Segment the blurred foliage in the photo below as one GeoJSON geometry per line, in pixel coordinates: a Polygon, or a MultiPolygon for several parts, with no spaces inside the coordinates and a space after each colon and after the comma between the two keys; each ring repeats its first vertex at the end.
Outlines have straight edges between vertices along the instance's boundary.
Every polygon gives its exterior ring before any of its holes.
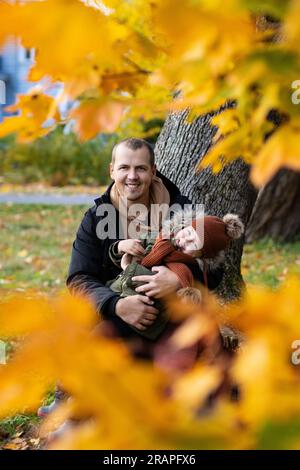
{"type": "Polygon", "coordinates": [[[8,37],[19,37],[24,47],[35,48],[38,52],[29,74],[29,81],[41,83],[24,95],[19,95],[16,104],[8,107],[8,112],[19,113],[6,119],[0,124],[0,137],[15,132],[19,142],[28,142],[45,135],[62,122],[71,122],[80,139],[88,141],[100,133],[120,133],[128,124],[132,131],[139,120],[162,119],[171,111],[178,111],[189,108],[191,120],[201,114],[219,110],[229,101],[236,105],[215,116],[213,122],[218,128],[213,143],[199,168],[211,166],[218,172],[223,165],[241,156],[252,165],[251,180],[258,186],[265,184],[283,166],[299,171],[300,88],[299,84],[300,64],[299,46],[300,32],[300,0],[227,0],[225,10],[223,0],[136,0],[128,2],[121,0],[106,0],[104,10],[102,0],[45,0],[20,4],[0,3],[1,19],[0,44],[5,43],[8,37]],[[58,79],[64,87],[54,98],[52,91],[58,79]],[[268,117],[275,110],[281,118],[281,126],[268,117]],[[61,109],[68,109],[67,115],[62,115],[61,109]],[[77,33],[85,29],[84,37],[77,33]],[[38,27],[32,28],[33,20],[38,27]]]}
{"type": "Polygon", "coordinates": [[[42,181],[54,186],[75,185],[81,184],[94,186],[105,185],[109,182],[109,166],[113,146],[120,140],[134,135],[136,137],[141,136],[146,137],[148,141],[154,145],[164,122],[160,119],[153,119],[147,120],[142,119],[125,123],[119,134],[100,134],[95,138],[85,142],[81,142],[76,134],[71,131],[66,132],[66,127],[60,126],[47,135],[27,143],[18,143],[14,134],[0,138],[0,178],[6,183],[13,183],[17,184],[38,182],[42,181]]]}
{"type": "Polygon", "coordinates": [[[27,183],[45,181],[50,185],[61,186],[68,184],[104,185],[108,183],[109,175],[108,171],[111,158],[111,152],[113,145],[118,141],[118,136],[114,134],[108,135],[100,135],[94,139],[84,143],[80,142],[74,133],[64,133],[64,128],[60,127],[45,136],[27,144],[17,143],[13,135],[0,140],[0,174],[6,183],[27,183]]]}
{"type": "Polygon", "coordinates": [[[48,300],[27,294],[0,303],[0,336],[6,340],[16,336],[20,338],[19,346],[7,365],[0,367],[0,416],[5,417],[14,413],[34,412],[50,386],[59,381],[73,398],[60,406],[43,425],[41,433],[46,433],[70,417],[75,416],[79,421],[50,446],[59,449],[300,449],[300,404],[299,400],[300,378],[299,367],[300,349],[293,344],[299,333],[299,278],[290,278],[275,292],[256,287],[252,288],[239,302],[223,307],[210,294],[201,305],[182,304],[174,299],[169,306],[173,318],[181,318],[183,322],[173,338],[172,347],[178,350],[212,335],[218,325],[227,322],[242,331],[246,338],[240,351],[229,361],[211,351],[209,356],[201,355],[192,369],[173,374],[163,367],[135,359],[122,341],[93,332],[98,319],[90,304],[85,300],[64,295],[48,300]],[[238,384],[240,392],[238,401],[232,401],[224,383],[238,384]]]}

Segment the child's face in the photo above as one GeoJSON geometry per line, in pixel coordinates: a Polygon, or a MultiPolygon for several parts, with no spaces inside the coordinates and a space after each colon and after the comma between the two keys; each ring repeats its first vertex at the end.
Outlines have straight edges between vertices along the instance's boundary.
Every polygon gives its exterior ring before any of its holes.
{"type": "Polygon", "coordinates": [[[182,252],[196,258],[201,256],[201,252],[202,244],[200,239],[195,230],[191,225],[182,229],[175,235],[176,245],[182,252]]]}

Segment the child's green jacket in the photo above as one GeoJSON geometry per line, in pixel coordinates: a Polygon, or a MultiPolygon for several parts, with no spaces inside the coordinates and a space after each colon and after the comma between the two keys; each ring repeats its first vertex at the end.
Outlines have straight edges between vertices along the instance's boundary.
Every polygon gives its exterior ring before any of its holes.
{"type": "MultiPolygon", "coordinates": [[[[123,297],[137,294],[135,288],[145,283],[143,282],[133,282],[132,279],[134,276],[145,275],[154,275],[155,273],[135,261],[127,266],[125,270],[120,273],[116,278],[106,283],[106,286],[123,297]]],[[[161,334],[168,321],[168,316],[165,308],[162,302],[155,301],[154,307],[159,310],[156,320],[144,331],[139,330],[129,324],[129,326],[135,330],[139,334],[149,339],[154,340],[161,334]]],[[[120,266],[121,256],[116,252],[117,243],[110,246],[109,253],[110,258],[115,265],[120,266]]],[[[156,239],[146,238],[142,241],[143,246],[145,249],[145,256],[151,249],[156,239]]]]}

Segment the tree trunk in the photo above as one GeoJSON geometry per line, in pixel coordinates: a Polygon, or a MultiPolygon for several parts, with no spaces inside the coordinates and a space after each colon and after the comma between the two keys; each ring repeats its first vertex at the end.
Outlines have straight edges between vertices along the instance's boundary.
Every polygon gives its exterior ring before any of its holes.
{"type": "MultiPolygon", "coordinates": [[[[155,147],[156,161],[159,170],[178,186],[183,194],[187,196],[195,203],[205,205],[205,213],[222,217],[227,213],[237,213],[246,225],[250,216],[256,197],[256,191],[249,181],[249,166],[245,164],[243,160],[239,159],[226,166],[217,174],[213,174],[210,169],[206,169],[196,174],[195,167],[199,160],[207,153],[217,129],[212,126],[210,122],[215,113],[206,114],[198,118],[191,123],[186,122],[187,111],[170,114],[165,123],[155,147]]],[[[240,270],[240,265],[244,241],[244,238],[233,243],[226,255],[225,266],[225,275],[221,284],[218,289],[218,294],[226,300],[236,299],[240,294],[243,282],[240,270]]]]}
{"type": "Polygon", "coordinates": [[[248,243],[262,238],[269,237],[284,242],[293,241],[300,233],[300,172],[296,172],[282,168],[275,176],[260,192],[254,207],[249,223],[246,235],[248,243]]]}

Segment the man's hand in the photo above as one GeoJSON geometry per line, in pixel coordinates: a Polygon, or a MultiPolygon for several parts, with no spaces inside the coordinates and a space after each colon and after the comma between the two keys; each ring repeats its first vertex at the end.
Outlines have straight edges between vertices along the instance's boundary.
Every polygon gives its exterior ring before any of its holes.
{"type": "Polygon", "coordinates": [[[155,320],[159,312],[157,309],[152,306],[154,302],[145,295],[133,295],[125,298],[121,298],[116,304],[115,312],[122,320],[140,330],[146,330],[155,320]]]}
{"type": "Polygon", "coordinates": [[[145,275],[135,276],[131,279],[134,281],[146,282],[146,284],[135,289],[137,293],[145,293],[148,297],[161,298],[165,296],[178,290],[181,286],[179,279],[176,274],[169,269],[164,266],[152,267],[152,271],[157,273],[154,275],[145,275]]]}

